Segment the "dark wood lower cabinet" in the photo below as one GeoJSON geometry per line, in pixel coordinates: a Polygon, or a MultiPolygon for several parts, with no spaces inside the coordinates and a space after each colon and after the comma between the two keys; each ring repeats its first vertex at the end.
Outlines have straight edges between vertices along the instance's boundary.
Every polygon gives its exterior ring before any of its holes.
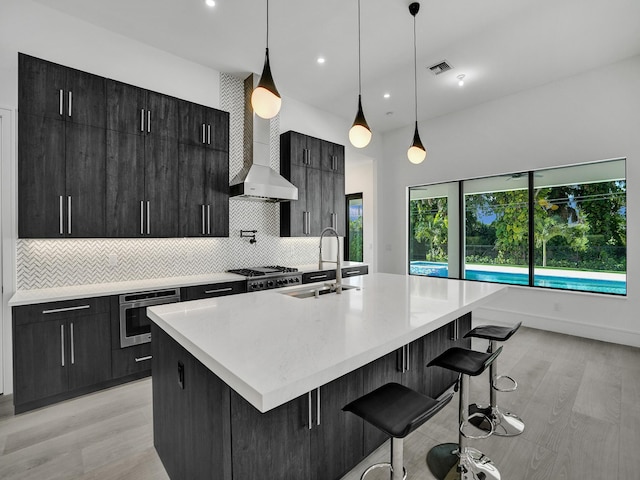
{"type": "Polygon", "coordinates": [[[17,413],[52,403],[100,388],[111,379],[111,352],[109,310],[109,299],[94,298],[37,305],[13,307],[14,405],[17,413]]]}
{"type": "MultiPolygon", "coordinates": [[[[311,480],[339,479],[362,459],[363,447],[363,422],[361,418],[350,413],[341,411],[344,406],[360,397],[363,393],[362,369],[360,369],[335,380],[319,388],[320,396],[320,418],[316,418],[316,424],[311,431],[311,480]]],[[[318,402],[316,389],[316,395],[315,402],[318,402]]]]}
{"type": "MultiPolygon", "coordinates": [[[[163,331],[152,324],[154,445],[170,478],[196,480],[214,478],[224,480],[231,480],[230,397],[230,388],[163,331]]],[[[241,476],[235,478],[250,478],[241,476]]]]}
{"type": "Polygon", "coordinates": [[[152,324],[154,444],[170,478],[175,480],[209,478],[248,480],[261,480],[265,478],[327,480],[339,479],[387,439],[385,435],[356,416],[341,410],[347,403],[389,382],[401,383],[434,396],[438,395],[453,383],[455,376],[444,376],[426,367],[427,360],[456,343],[468,343],[468,340],[455,340],[455,332],[460,338],[466,331],[471,318],[470,314],[411,343],[407,353],[404,348],[393,352],[325,385],[265,413],[261,413],[242,397],[230,388],[156,325],[152,324]]]}
{"type": "Polygon", "coordinates": [[[310,438],[308,426],[308,417],[309,407],[307,394],[302,396],[265,413],[261,413],[235,392],[231,392],[231,414],[233,473],[234,479],[253,480],[261,480],[267,478],[289,480],[310,479],[310,461],[309,452],[310,438]]]}

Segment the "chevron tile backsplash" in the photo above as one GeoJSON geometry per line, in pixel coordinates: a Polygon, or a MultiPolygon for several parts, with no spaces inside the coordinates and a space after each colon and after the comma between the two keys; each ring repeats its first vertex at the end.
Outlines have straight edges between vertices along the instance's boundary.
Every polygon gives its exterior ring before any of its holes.
{"type": "MultiPolygon", "coordinates": [[[[230,203],[230,238],[110,239],[51,239],[45,240],[17,239],[17,289],[22,290],[178,276],[193,275],[224,271],[228,269],[262,265],[277,264],[289,266],[317,262],[318,238],[279,238],[280,213],[279,204],[257,202],[231,198],[230,203]],[[250,244],[247,239],[240,239],[240,229],[257,231],[257,244],[250,244]],[[110,266],[110,256],[117,256],[117,265],[110,266]]],[[[221,73],[220,98],[221,109],[230,112],[230,180],[241,170],[243,162],[243,79],[221,73]]],[[[279,172],[279,116],[271,120],[270,164],[279,172]]]]}

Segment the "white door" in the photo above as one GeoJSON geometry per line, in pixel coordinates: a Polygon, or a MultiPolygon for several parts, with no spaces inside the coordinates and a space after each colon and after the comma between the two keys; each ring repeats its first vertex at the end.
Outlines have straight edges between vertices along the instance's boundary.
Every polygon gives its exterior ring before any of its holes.
{"type": "Polygon", "coordinates": [[[13,111],[5,108],[0,108],[0,246],[0,281],[2,289],[0,312],[0,393],[10,393],[12,389],[6,386],[12,384],[11,363],[7,357],[11,354],[11,340],[10,311],[7,303],[15,288],[15,228],[14,224],[15,214],[13,207],[15,203],[15,165],[12,154],[14,142],[13,131],[13,111]]]}

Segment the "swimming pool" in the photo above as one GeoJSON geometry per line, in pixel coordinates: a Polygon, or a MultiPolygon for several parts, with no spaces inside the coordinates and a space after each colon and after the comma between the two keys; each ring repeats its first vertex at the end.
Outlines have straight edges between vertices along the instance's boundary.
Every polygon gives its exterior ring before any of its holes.
{"type": "MultiPolygon", "coordinates": [[[[624,295],[626,294],[626,282],[599,278],[586,278],[552,275],[535,275],[534,282],[535,286],[552,288],[624,295]]],[[[474,269],[465,269],[465,279],[519,285],[528,285],[528,273],[474,269]]],[[[441,277],[448,278],[448,268],[446,264],[422,261],[413,261],[410,265],[410,274],[441,277]]]]}

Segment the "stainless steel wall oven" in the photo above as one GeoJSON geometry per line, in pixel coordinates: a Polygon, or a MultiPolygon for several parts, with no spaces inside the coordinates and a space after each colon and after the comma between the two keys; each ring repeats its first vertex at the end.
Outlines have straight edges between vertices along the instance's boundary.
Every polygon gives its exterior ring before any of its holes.
{"type": "Polygon", "coordinates": [[[149,342],[151,341],[151,322],[146,315],[146,307],[156,305],[179,302],[180,300],[180,294],[179,289],[169,289],[125,294],[119,296],[120,312],[120,347],[123,348],[149,342]]]}

